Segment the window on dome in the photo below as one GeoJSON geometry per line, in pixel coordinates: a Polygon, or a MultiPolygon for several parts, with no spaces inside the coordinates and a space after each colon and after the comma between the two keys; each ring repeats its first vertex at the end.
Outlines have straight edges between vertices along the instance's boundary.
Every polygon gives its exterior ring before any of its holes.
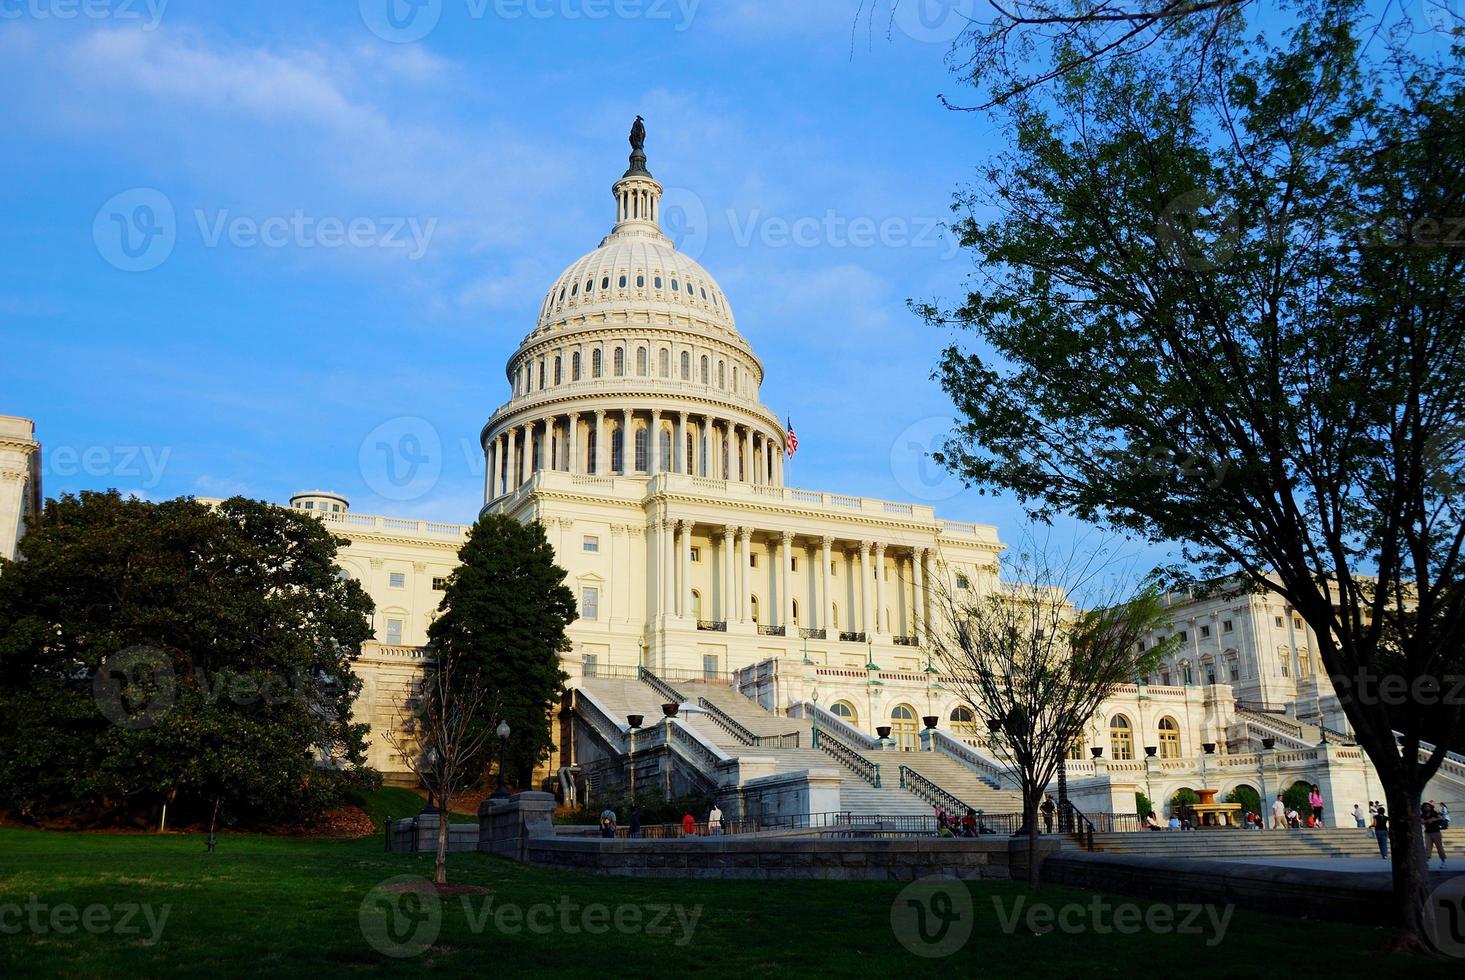
{"type": "Polygon", "coordinates": [[[625,472],[623,467],[624,429],[618,428],[612,433],[611,444],[611,472],[625,472]]]}
{"type": "Polygon", "coordinates": [[[586,472],[591,475],[597,475],[598,445],[597,433],[593,427],[588,431],[588,437],[586,441],[586,472]]]}
{"type": "Polygon", "coordinates": [[[592,352],[592,378],[601,378],[603,373],[602,354],[601,350],[597,349],[592,352]]]}
{"type": "Polygon", "coordinates": [[[565,289],[566,288],[562,287],[559,294],[558,302],[563,303],[565,299],[565,289]]]}
{"type": "Polygon", "coordinates": [[[708,356],[702,355],[700,362],[700,375],[702,384],[708,384],[710,380],[710,362],[708,356]]]}
{"type": "Polygon", "coordinates": [[[667,430],[661,433],[660,442],[660,472],[673,471],[672,449],[673,445],[671,432],[667,430]]]}
{"type": "Polygon", "coordinates": [[[702,300],[705,301],[709,298],[705,287],[701,287],[700,292],[702,300]]]}
{"type": "Polygon", "coordinates": [[[636,279],[636,284],[637,288],[644,288],[645,284],[645,275],[638,275],[636,279]]]}
{"type": "Polygon", "coordinates": [[[608,290],[610,285],[610,278],[607,276],[602,278],[601,285],[601,291],[608,290]]]}
{"type": "Polygon", "coordinates": [[[615,376],[620,377],[625,375],[625,353],[624,348],[616,348],[613,356],[614,372],[615,376]]]}
{"type": "Polygon", "coordinates": [[[689,431],[686,436],[685,459],[685,472],[692,473],[692,462],[694,458],[694,435],[689,431]]]}
{"type": "Polygon", "coordinates": [[[664,348],[660,350],[659,359],[659,373],[662,378],[669,377],[670,373],[670,351],[664,348]]]}
{"type": "Polygon", "coordinates": [[[577,382],[581,380],[582,372],[582,367],[581,354],[577,352],[572,353],[571,368],[571,380],[577,382]]]}
{"type": "Polygon", "coordinates": [[[646,348],[642,347],[637,350],[636,360],[638,376],[646,376],[648,373],[648,353],[646,348]]]}
{"type": "Polygon", "coordinates": [[[594,283],[593,279],[587,279],[584,291],[587,296],[592,293],[593,289],[594,283]]]}
{"type": "Polygon", "coordinates": [[[626,288],[628,281],[628,277],[623,274],[619,277],[618,284],[619,288],[626,288]]]}
{"type": "Polygon", "coordinates": [[[680,292],[679,282],[677,279],[673,278],[671,281],[671,287],[674,292],[680,292]]]}
{"type": "Polygon", "coordinates": [[[661,276],[655,276],[653,283],[655,289],[659,290],[663,288],[663,281],[661,276]]]}
{"type": "Polygon", "coordinates": [[[635,462],[635,472],[647,472],[649,468],[648,461],[648,430],[643,428],[636,430],[634,442],[635,462]]]}
{"type": "Polygon", "coordinates": [[[689,352],[683,351],[680,356],[680,375],[682,380],[689,381],[691,377],[691,361],[689,352]]]}
{"type": "Polygon", "coordinates": [[[562,373],[563,362],[561,356],[556,356],[554,360],[554,368],[553,383],[557,386],[561,384],[563,380],[562,373]]]}
{"type": "Polygon", "coordinates": [[[541,357],[538,362],[538,389],[543,390],[546,386],[546,367],[544,358],[541,357]]]}
{"type": "Polygon", "coordinates": [[[718,384],[719,388],[726,388],[726,363],[720,361],[718,365],[718,384]]]}
{"type": "Polygon", "coordinates": [[[570,295],[572,298],[578,295],[579,286],[577,282],[571,286],[570,295]]]}

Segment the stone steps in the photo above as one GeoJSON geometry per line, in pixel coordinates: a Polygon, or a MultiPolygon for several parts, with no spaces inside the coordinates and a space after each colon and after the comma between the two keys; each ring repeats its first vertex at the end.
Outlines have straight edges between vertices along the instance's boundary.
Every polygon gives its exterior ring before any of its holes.
{"type": "MultiPolygon", "coordinates": [[[[1296,857],[1328,857],[1377,858],[1377,842],[1362,830],[1350,828],[1330,828],[1323,830],[1254,831],[1240,830],[1221,830],[1103,833],[1094,835],[1094,849],[1113,853],[1181,859],[1296,857]]],[[[1445,832],[1446,853],[1459,853],[1465,856],[1465,830],[1445,832]]]]}

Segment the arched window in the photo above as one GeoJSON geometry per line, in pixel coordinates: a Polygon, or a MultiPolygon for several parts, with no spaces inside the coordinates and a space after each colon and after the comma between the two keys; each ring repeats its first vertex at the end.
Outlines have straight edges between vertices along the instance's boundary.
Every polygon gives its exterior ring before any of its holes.
{"type": "Polygon", "coordinates": [[[1180,742],[1180,736],[1178,724],[1171,717],[1163,717],[1158,724],[1159,746],[1159,754],[1162,759],[1175,759],[1181,756],[1180,742]]]}
{"type": "Polygon", "coordinates": [[[694,449],[695,439],[694,435],[688,431],[686,439],[685,455],[684,459],[685,463],[684,471],[689,474],[693,472],[694,449]]]}
{"type": "Polygon", "coordinates": [[[618,427],[612,435],[611,458],[611,468],[613,472],[626,472],[623,465],[624,447],[624,430],[618,427]]]}
{"type": "Polygon", "coordinates": [[[726,363],[722,361],[719,361],[718,366],[718,387],[726,389],[726,363]]]}
{"type": "Polygon", "coordinates": [[[683,351],[680,355],[680,376],[682,380],[689,381],[691,377],[691,358],[689,352],[683,351]]]}
{"type": "Polygon", "coordinates": [[[1110,720],[1111,755],[1114,761],[1128,761],[1133,759],[1133,745],[1132,728],[1128,719],[1122,715],[1115,715],[1110,720]]]}
{"type": "Polygon", "coordinates": [[[1205,679],[1206,685],[1215,685],[1218,681],[1214,659],[1208,656],[1202,660],[1202,675],[1205,679]]]}
{"type": "Polygon", "coordinates": [[[698,621],[702,621],[702,601],[700,593],[696,590],[692,590],[692,618],[698,621]]]}
{"type": "Polygon", "coordinates": [[[662,348],[659,354],[659,376],[665,378],[670,376],[670,353],[668,349],[662,348]]]}
{"type": "Polygon", "coordinates": [[[915,711],[911,706],[902,704],[892,709],[891,714],[892,735],[900,751],[915,751],[918,747],[918,730],[915,711]]]}
{"type": "Polygon", "coordinates": [[[627,288],[627,276],[624,274],[620,274],[618,281],[618,287],[622,289],[627,288]]]}
{"type": "Polygon", "coordinates": [[[538,361],[538,389],[543,390],[546,386],[546,368],[545,359],[541,357],[538,361]]]}
{"type": "Polygon", "coordinates": [[[673,437],[670,430],[663,430],[660,435],[660,472],[674,472],[674,461],[672,457],[673,437]]]}
{"type": "Polygon", "coordinates": [[[620,377],[625,375],[625,353],[624,348],[617,347],[614,351],[613,358],[613,368],[615,376],[620,377]]]}
{"type": "Polygon", "coordinates": [[[597,446],[597,434],[593,426],[589,430],[586,445],[586,472],[591,475],[597,474],[597,461],[598,457],[597,446]]]}
{"type": "Polygon", "coordinates": [[[839,608],[836,602],[830,606],[831,608],[832,627],[836,630],[838,630],[840,625],[839,614],[839,608]]]}
{"type": "Polygon", "coordinates": [[[792,621],[794,625],[799,625],[800,621],[800,612],[798,600],[792,600],[792,621]]]}
{"type": "Polygon", "coordinates": [[[637,349],[636,361],[637,367],[637,376],[646,376],[648,373],[648,353],[646,348],[642,347],[637,349]]]}
{"type": "Polygon", "coordinates": [[[1080,760],[1084,758],[1086,746],[1086,741],[1083,735],[1079,733],[1069,745],[1067,757],[1071,760],[1080,760]]]}
{"type": "Polygon", "coordinates": [[[759,614],[759,600],[757,595],[751,595],[750,600],[751,618],[755,625],[758,625],[760,621],[759,614]]]}
{"type": "Polygon", "coordinates": [[[710,362],[708,356],[703,355],[700,360],[700,375],[701,383],[705,385],[710,383],[710,362]]]}
{"type": "Polygon", "coordinates": [[[953,732],[961,739],[976,737],[977,729],[975,715],[971,708],[964,706],[958,706],[951,711],[949,718],[953,732]]]}
{"type": "Polygon", "coordinates": [[[571,360],[571,380],[577,382],[581,380],[582,374],[582,365],[581,354],[578,352],[573,352],[571,360]]]}
{"type": "Polygon", "coordinates": [[[650,469],[647,457],[648,451],[648,430],[643,428],[635,431],[635,472],[646,472],[650,469]]]}
{"type": "Polygon", "coordinates": [[[598,379],[602,377],[603,373],[603,364],[602,351],[596,348],[592,353],[591,363],[592,367],[592,378],[598,379]]]}
{"type": "Polygon", "coordinates": [[[836,702],[830,706],[830,713],[853,726],[858,724],[858,715],[856,710],[852,704],[846,701],[841,700],[836,702]]]}
{"type": "Polygon", "coordinates": [[[554,360],[554,372],[553,383],[557,386],[563,383],[563,361],[562,357],[557,355],[554,360]]]}

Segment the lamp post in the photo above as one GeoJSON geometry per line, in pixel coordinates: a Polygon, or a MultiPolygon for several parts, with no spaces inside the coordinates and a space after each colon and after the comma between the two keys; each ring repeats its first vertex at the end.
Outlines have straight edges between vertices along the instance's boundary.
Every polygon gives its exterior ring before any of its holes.
{"type": "Polygon", "coordinates": [[[506,743],[510,733],[510,727],[506,720],[501,720],[496,729],[496,734],[500,743],[497,789],[490,799],[509,799],[510,795],[506,787],[505,774],[506,750],[506,743]]]}
{"type": "Polygon", "coordinates": [[[1059,816],[1059,833],[1066,833],[1070,832],[1070,823],[1067,775],[1067,756],[1068,758],[1070,716],[1068,712],[1061,712],[1057,720],[1060,741],[1058,770],[1059,816]]]}
{"type": "Polygon", "coordinates": [[[630,780],[630,790],[632,803],[636,803],[636,770],[634,757],[635,749],[635,739],[643,720],[643,715],[627,715],[630,751],[629,756],[630,780]]]}
{"type": "Polygon", "coordinates": [[[811,699],[815,710],[811,713],[812,729],[811,748],[819,749],[818,711],[819,693],[816,685],[811,691],[811,699]]]}

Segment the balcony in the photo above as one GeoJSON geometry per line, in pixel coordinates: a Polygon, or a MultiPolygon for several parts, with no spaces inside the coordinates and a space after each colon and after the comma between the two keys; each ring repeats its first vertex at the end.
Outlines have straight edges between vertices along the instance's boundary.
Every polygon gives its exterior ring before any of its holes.
{"type": "Polygon", "coordinates": [[[825,640],[827,637],[827,630],[820,628],[801,628],[799,632],[801,637],[805,639],[825,640]]]}
{"type": "Polygon", "coordinates": [[[723,632],[727,632],[727,621],[713,621],[697,620],[697,629],[700,631],[723,632]]]}
{"type": "Polygon", "coordinates": [[[896,646],[919,647],[920,643],[919,637],[915,635],[894,635],[891,640],[896,646]]]}
{"type": "Polygon", "coordinates": [[[783,626],[769,626],[760,624],[758,627],[758,635],[774,637],[786,637],[786,628],[783,626]]]}
{"type": "Polygon", "coordinates": [[[868,640],[866,632],[840,632],[839,639],[844,642],[866,643],[868,640]]]}

